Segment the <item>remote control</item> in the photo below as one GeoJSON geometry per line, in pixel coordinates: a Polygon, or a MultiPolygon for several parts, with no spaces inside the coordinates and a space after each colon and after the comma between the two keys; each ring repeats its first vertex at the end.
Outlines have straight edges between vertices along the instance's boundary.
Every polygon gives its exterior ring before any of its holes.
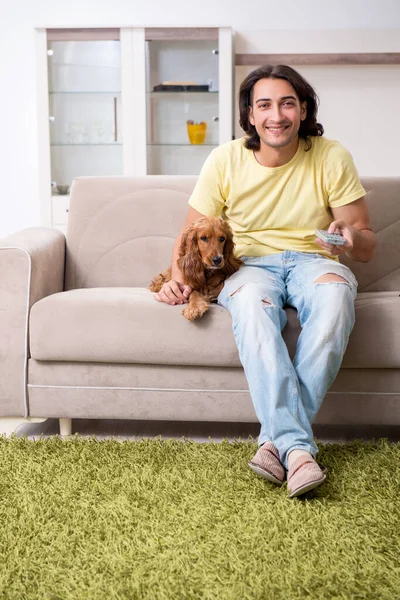
{"type": "Polygon", "coordinates": [[[338,233],[334,233],[332,234],[327,231],[317,229],[319,230],[315,230],[315,233],[318,238],[327,243],[334,245],[341,246],[346,244],[346,240],[345,239],[342,235],[338,233]]]}

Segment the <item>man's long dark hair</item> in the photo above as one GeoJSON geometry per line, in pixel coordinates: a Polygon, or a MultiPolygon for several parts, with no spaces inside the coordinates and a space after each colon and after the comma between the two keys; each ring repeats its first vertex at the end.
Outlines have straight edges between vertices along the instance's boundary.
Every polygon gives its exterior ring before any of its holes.
{"type": "Polygon", "coordinates": [[[299,73],[289,66],[283,65],[264,65],[251,72],[244,80],[240,86],[239,99],[240,125],[247,135],[245,142],[245,147],[252,150],[260,150],[260,138],[254,126],[250,123],[249,116],[249,107],[252,106],[254,86],[261,79],[283,79],[289,82],[294,89],[299,99],[300,103],[306,102],[306,118],[301,123],[298,136],[306,141],[306,150],[310,150],[311,144],[309,137],[314,136],[322,136],[324,132],[323,126],[317,122],[317,112],[319,103],[319,99],[314,89],[299,73]]]}

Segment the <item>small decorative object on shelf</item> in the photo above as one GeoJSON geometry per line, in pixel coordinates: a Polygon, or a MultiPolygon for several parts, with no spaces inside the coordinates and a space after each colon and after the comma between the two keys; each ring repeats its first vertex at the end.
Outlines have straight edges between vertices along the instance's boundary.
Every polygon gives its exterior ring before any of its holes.
{"type": "Polygon", "coordinates": [[[156,92],[209,92],[209,84],[199,85],[194,82],[180,81],[166,81],[154,86],[153,91],[156,92]]]}
{"type": "Polygon", "coordinates": [[[57,184],[56,188],[59,194],[62,195],[67,195],[69,190],[69,185],[60,185],[62,184],[58,185],[57,184]]]}
{"type": "Polygon", "coordinates": [[[205,140],[207,128],[207,122],[202,122],[196,123],[191,120],[187,120],[187,130],[189,139],[191,144],[203,144],[205,140]]]}

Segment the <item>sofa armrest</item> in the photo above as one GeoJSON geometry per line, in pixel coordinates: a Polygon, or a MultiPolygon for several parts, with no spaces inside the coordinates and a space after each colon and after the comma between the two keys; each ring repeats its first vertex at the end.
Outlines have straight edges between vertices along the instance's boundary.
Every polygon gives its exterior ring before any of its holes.
{"type": "Polygon", "coordinates": [[[65,257],[65,235],[56,229],[36,227],[20,231],[0,240],[0,412],[0,416],[28,416],[27,385],[27,365],[29,354],[28,326],[30,309],[33,304],[44,297],[63,290],[65,257]]]}

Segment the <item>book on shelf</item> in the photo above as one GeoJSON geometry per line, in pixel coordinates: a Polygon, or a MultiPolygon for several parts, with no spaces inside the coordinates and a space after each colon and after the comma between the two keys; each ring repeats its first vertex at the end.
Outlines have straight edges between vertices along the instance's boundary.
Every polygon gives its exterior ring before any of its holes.
{"type": "Polygon", "coordinates": [[[209,84],[196,84],[195,82],[185,81],[165,81],[160,84],[154,86],[153,91],[158,92],[164,91],[171,92],[208,92],[209,90],[209,84]]]}

